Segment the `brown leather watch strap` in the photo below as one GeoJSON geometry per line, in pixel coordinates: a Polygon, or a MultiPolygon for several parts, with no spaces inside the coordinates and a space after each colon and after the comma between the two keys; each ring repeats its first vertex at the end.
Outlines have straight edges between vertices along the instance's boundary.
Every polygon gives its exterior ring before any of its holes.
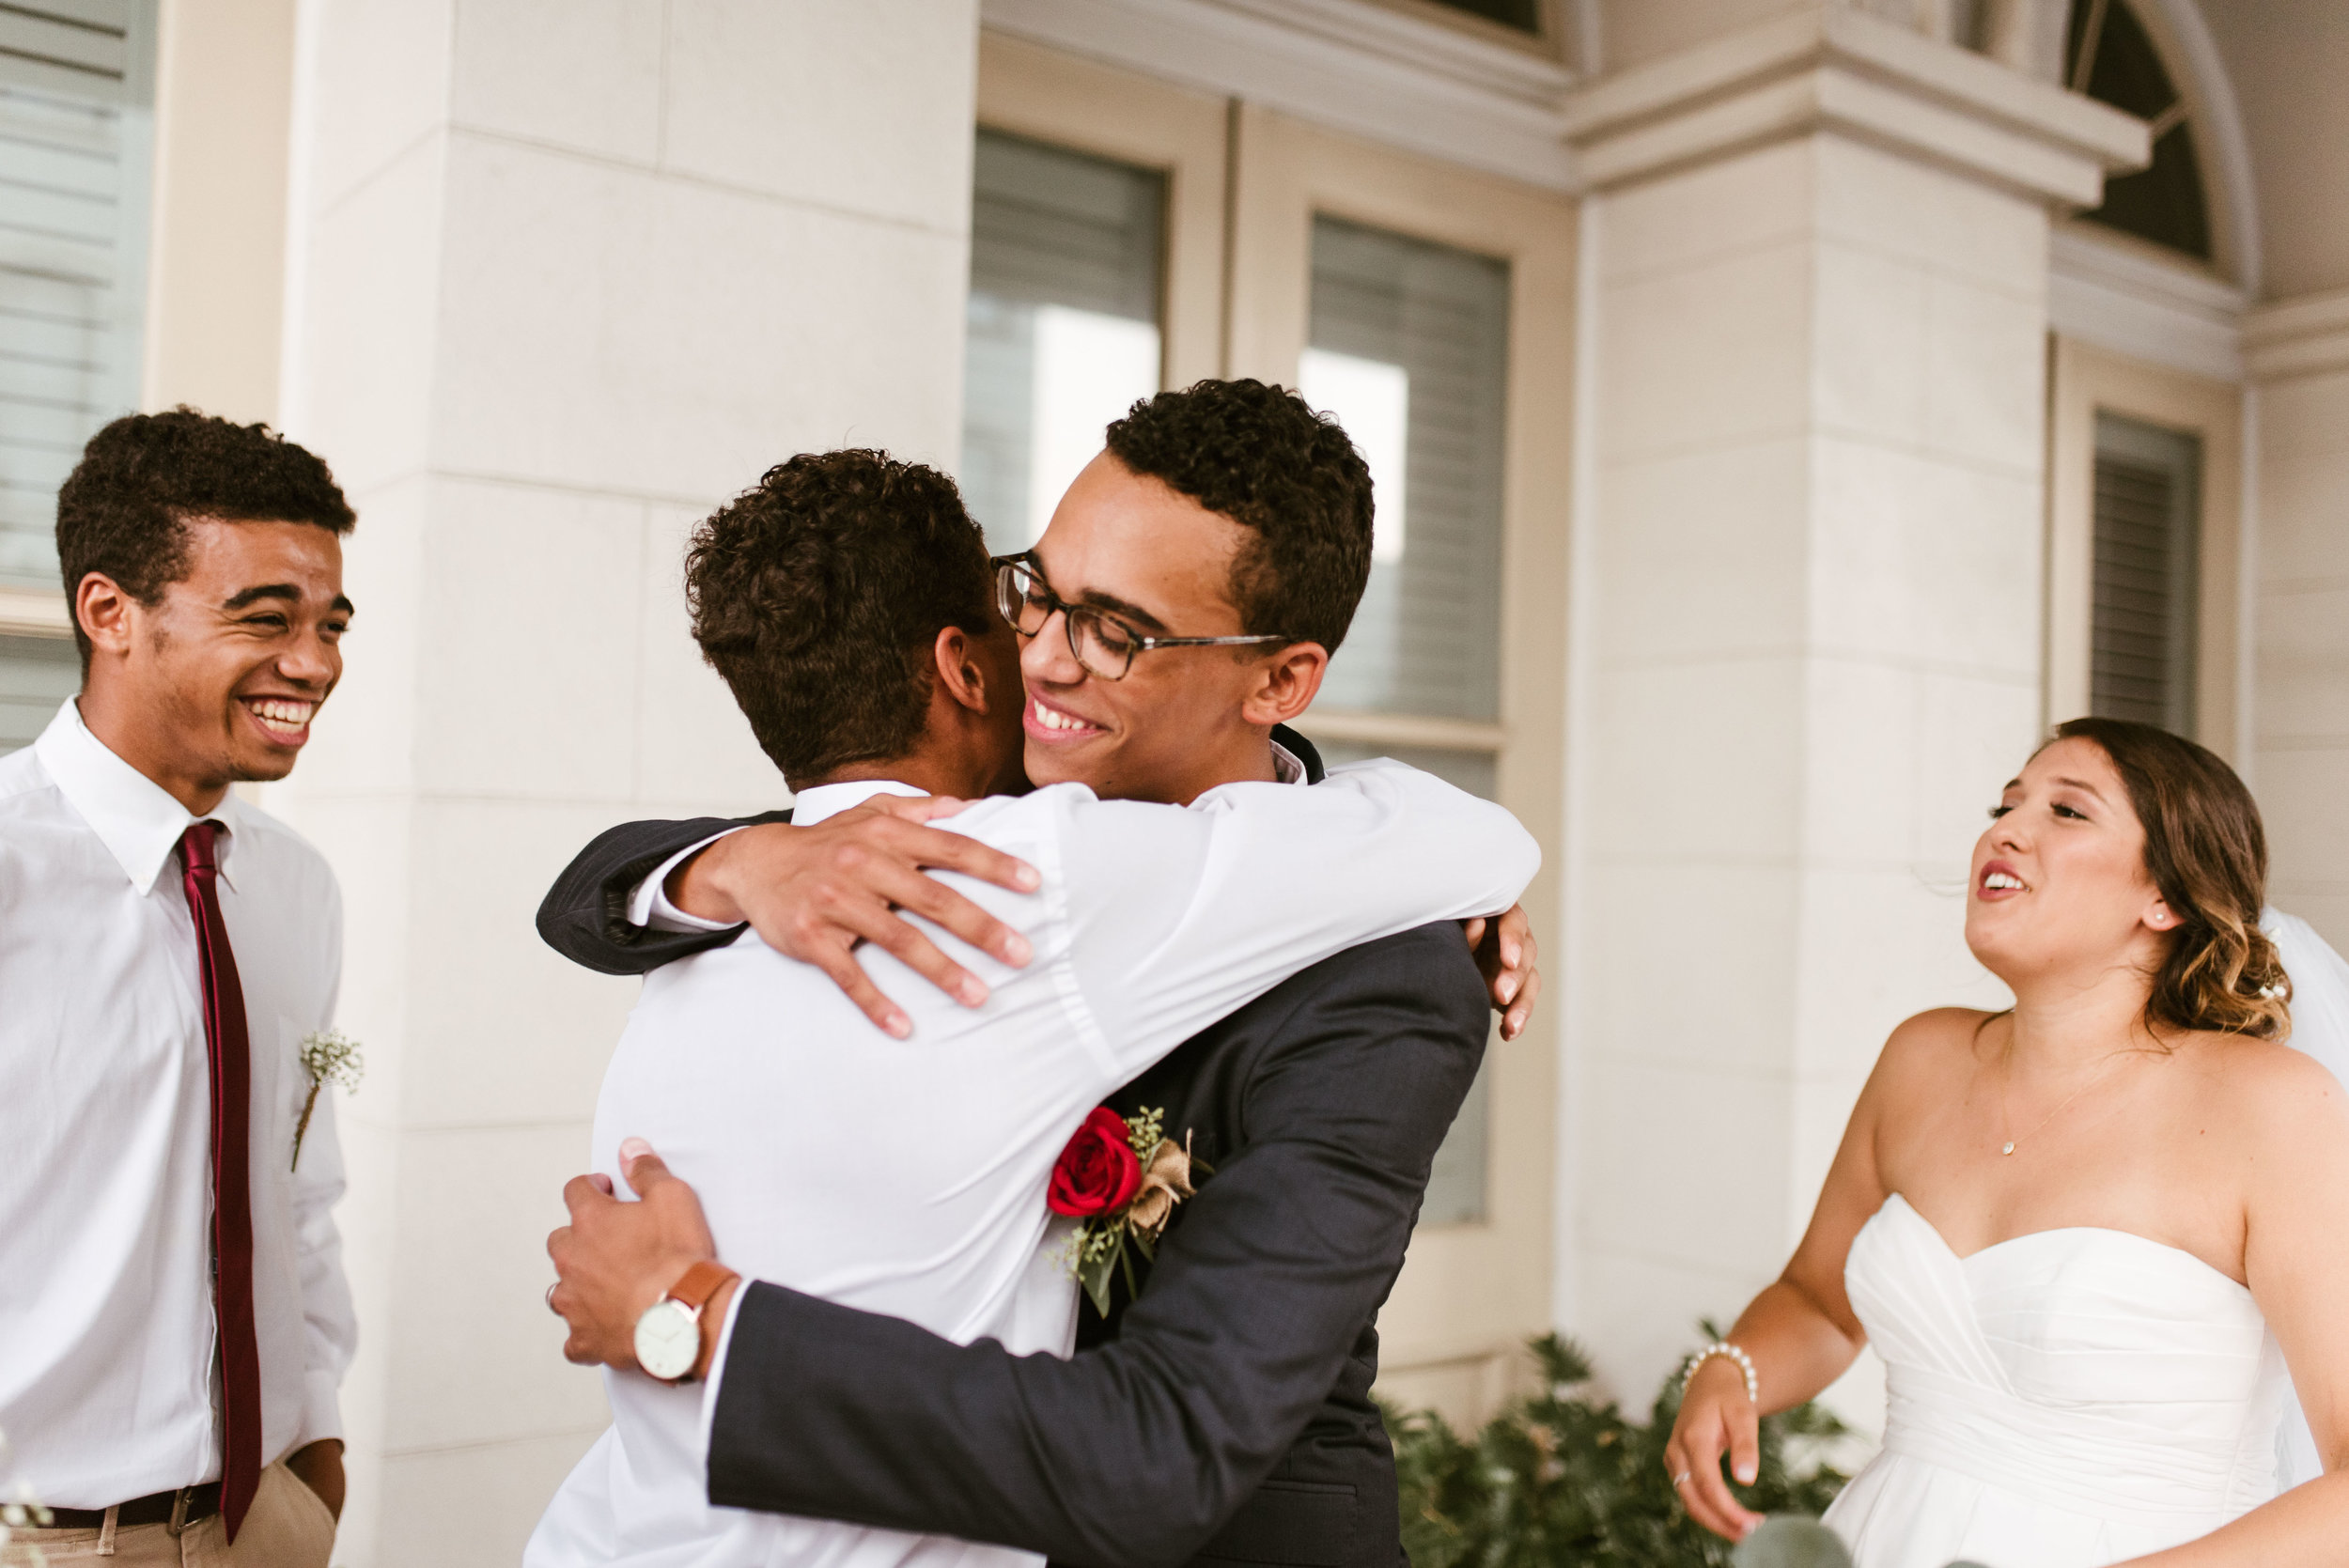
{"type": "Polygon", "coordinates": [[[665,1294],[664,1298],[674,1300],[697,1313],[721,1288],[740,1277],[713,1260],[703,1260],[692,1265],[665,1294]]]}

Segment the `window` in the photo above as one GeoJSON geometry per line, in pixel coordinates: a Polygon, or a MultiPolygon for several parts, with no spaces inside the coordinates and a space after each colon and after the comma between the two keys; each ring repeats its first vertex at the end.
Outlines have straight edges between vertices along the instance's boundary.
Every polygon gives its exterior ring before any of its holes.
{"type": "Polygon", "coordinates": [[[2201,444],[2197,437],[2101,411],[2097,416],[2093,510],[2094,546],[2091,710],[2094,715],[2143,722],[2186,736],[2194,733],[2199,552],[2198,506],[2201,444]]]}
{"type": "Polygon", "coordinates": [[[57,711],[62,702],[79,690],[80,673],[76,645],[69,639],[0,634],[0,755],[16,750],[35,740],[57,711]]]}
{"type": "Polygon", "coordinates": [[[1160,385],[1166,177],[1159,173],[982,129],[976,140],[961,487],[995,553],[1025,550],[1040,536],[1067,484],[1101,448],[1106,426],[1160,385]]]}
{"type": "Polygon", "coordinates": [[[2153,160],[2147,169],[2106,181],[2104,204],[2085,218],[2207,262],[2214,258],[2213,233],[2186,99],[2175,86],[2150,34],[2124,0],[2072,0],[2066,56],[2070,87],[2149,122],[2153,132],[2153,160]]]}
{"type": "Polygon", "coordinates": [[[2046,718],[2051,724],[2086,713],[2154,722],[2232,758],[2242,744],[2236,687],[2240,660],[2238,499],[2241,482],[2242,390],[2058,336],[2054,346],[2050,411],[2046,718]]]}

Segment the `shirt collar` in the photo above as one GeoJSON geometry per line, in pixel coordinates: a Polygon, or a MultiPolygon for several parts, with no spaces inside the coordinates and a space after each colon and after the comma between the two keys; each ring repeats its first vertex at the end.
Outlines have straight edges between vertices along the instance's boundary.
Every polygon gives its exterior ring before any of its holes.
{"type": "Polygon", "coordinates": [[[198,820],[213,820],[227,831],[216,850],[222,877],[234,889],[233,854],[240,816],[233,791],[202,819],[193,815],[173,796],[116,753],[85,726],[75,699],[69,698],[35,744],[35,753],[68,802],[98,836],[133,887],[143,893],[151,893],[188,827],[198,820]]]}
{"type": "Polygon", "coordinates": [[[1277,782],[1283,784],[1306,784],[1310,782],[1307,768],[1299,758],[1278,741],[1273,739],[1270,743],[1277,782]]]}
{"type": "Polygon", "coordinates": [[[895,781],[880,780],[858,780],[811,787],[796,792],[793,800],[791,820],[794,826],[812,826],[831,816],[848,810],[881,793],[909,798],[926,797],[929,792],[895,781]]]}

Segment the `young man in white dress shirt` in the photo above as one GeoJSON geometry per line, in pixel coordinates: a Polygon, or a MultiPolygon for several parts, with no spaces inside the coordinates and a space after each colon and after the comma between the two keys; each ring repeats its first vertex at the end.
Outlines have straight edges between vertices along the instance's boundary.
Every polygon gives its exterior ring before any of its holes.
{"type": "Polygon", "coordinates": [[[57,543],[84,665],[84,685],[33,745],[0,760],[0,1131],[10,1170],[0,1188],[0,1418],[21,1483],[55,1512],[54,1527],[18,1534],[49,1560],[324,1568],[343,1494],[338,1389],[356,1335],[331,1210],[344,1186],[330,1095],[321,1097],[296,1156],[296,1122],[309,1091],[300,1043],[331,1024],[341,959],[340,893],[322,858],[289,830],[230,794],[231,783],[287,777],[342,668],[339,642],[352,613],[341,588],[341,538],[355,520],[324,462],[259,426],[241,427],[186,410],[118,419],[96,435],[59,495],[57,543]]]}
{"type": "MultiPolygon", "coordinates": [[[[1079,783],[978,800],[947,825],[1036,870],[1026,893],[965,879],[964,892],[1025,934],[1033,956],[1019,968],[946,939],[989,991],[976,1009],[920,986],[887,954],[865,956],[873,976],[906,1000],[905,1034],[883,1033],[821,970],[783,957],[750,933],[652,974],[614,1060],[598,1110],[594,1155],[607,1179],[620,1171],[623,1140],[648,1137],[702,1194],[723,1272],[699,1263],[669,1293],[694,1312],[673,1366],[637,1365],[607,1374],[616,1422],[564,1484],[526,1553],[527,1565],[970,1565],[1034,1561],[1008,1548],[709,1506],[705,1475],[708,1395],[690,1384],[714,1362],[739,1271],[919,1324],[951,1339],[1066,1355],[1075,1330],[1076,1285],[1047,1238],[1046,1181],[1067,1137],[1101,1099],[1200,1030],[1316,962],[1363,941],[1435,922],[1494,914],[1512,906],[1539,860],[1532,840],[1505,811],[1396,764],[1365,764],[1310,790],[1286,786],[1291,778],[1212,782],[1187,806],[1098,800],[1079,783]]],[[[994,568],[949,479],[865,452],[795,458],[701,527],[687,567],[697,635],[795,791],[795,822],[810,825],[883,796],[977,796],[1024,784],[1020,645],[995,596],[1049,592],[1026,568],[994,568]]],[[[1327,653],[1286,638],[1223,636],[1218,648],[1159,641],[1203,663],[1203,688],[1230,687],[1235,710],[1193,724],[1194,745],[1293,718],[1313,697],[1327,653]]],[[[710,926],[667,901],[656,873],[644,897],[664,924],[710,926]]],[[[1121,660],[1088,617],[1071,645],[1102,663],[1121,660]]]]}

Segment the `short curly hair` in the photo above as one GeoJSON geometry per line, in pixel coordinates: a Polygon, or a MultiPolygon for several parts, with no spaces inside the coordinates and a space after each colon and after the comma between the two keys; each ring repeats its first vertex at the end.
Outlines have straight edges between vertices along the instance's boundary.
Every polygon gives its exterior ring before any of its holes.
{"type": "Polygon", "coordinates": [[[1245,379],[1202,381],[1138,402],[1107,430],[1107,449],[1129,473],[1153,477],[1250,531],[1233,566],[1233,598],[1245,632],[1315,642],[1334,653],[1343,641],[1369,578],[1374,508],[1370,470],[1342,428],[1288,390],[1245,379]]]}
{"type": "MultiPolygon", "coordinates": [[[[201,519],[305,522],[342,536],[355,527],[355,516],[323,460],[262,424],[241,426],[182,405],[163,413],[124,415],[106,425],[92,438],[58,494],[55,537],[63,582],[70,602],[88,574],[103,574],[142,605],[152,606],[188,570],[188,520],[201,519]]],[[[76,621],[75,634],[86,677],[93,648],[76,621]]]]}
{"type": "Polygon", "coordinates": [[[792,457],[696,527],[688,550],[684,578],[694,634],[708,660],[729,685],[759,744],[795,789],[815,784],[849,763],[904,756],[923,732],[932,688],[934,639],[949,624],[977,633],[989,626],[992,571],[983,538],[950,476],[874,450],[847,449],[792,457]]]}

